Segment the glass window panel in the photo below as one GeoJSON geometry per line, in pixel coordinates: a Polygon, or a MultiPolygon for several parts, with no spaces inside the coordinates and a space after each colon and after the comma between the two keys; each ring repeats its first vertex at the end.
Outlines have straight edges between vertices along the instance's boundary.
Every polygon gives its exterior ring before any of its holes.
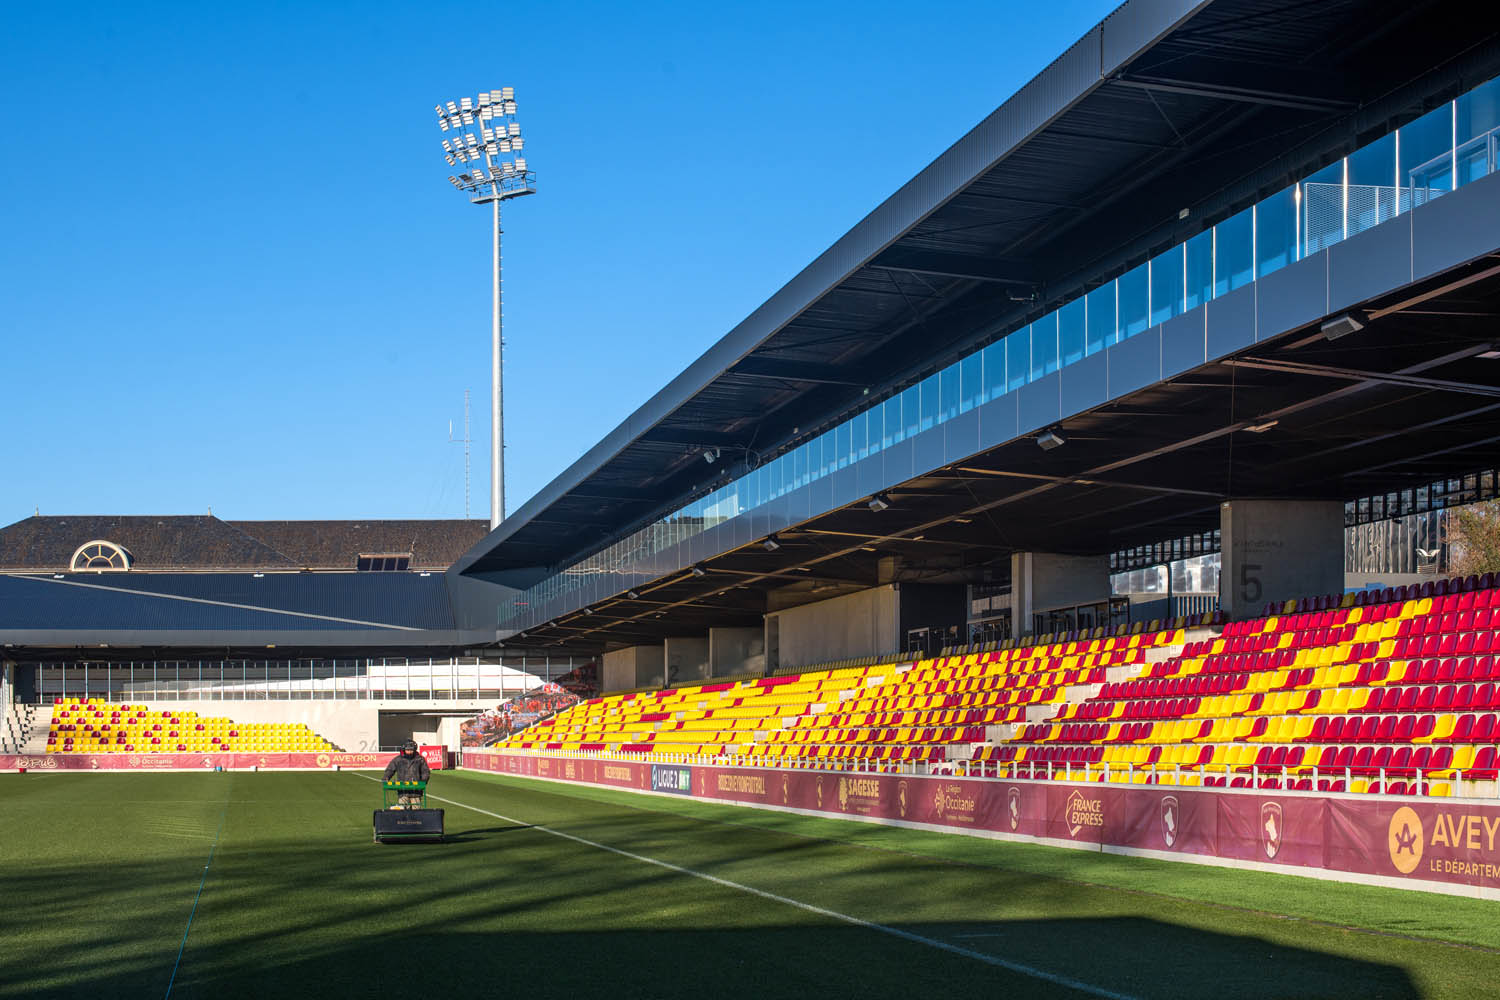
{"type": "Polygon", "coordinates": [[[920,383],[920,400],[919,421],[916,430],[926,430],[932,428],[938,422],[940,406],[940,382],[938,374],[934,374],[920,383]]]}
{"type": "Polygon", "coordinates": [[[866,430],[869,410],[855,415],[849,422],[851,439],[850,443],[851,451],[851,462],[861,460],[869,455],[869,444],[866,430]]]}
{"type": "Polygon", "coordinates": [[[1035,382],[1046,374],[1056,371],[1058,367],[1057,319],[1055,313],[1051,313],[1031,325],[1031,337],[1030,380],[1035,382]]]}
{"type": "Polygon", "coordinates": [[[883,415],[883,422],[882,447],[889,447],[902,439],[903,427],[901,420],[901,399],[899,395],[886,400],[882,405],[883,415]]]}
{"type": "Polygon", "coordinates": [[[1340,241],[1344,236],[1344,160],[1339,160],[1314,173],[1300,184],[1300,220],[1301,256],[1308,256],[1340,241]]]}
{"type": "Polygon", "coordinates": [[[1152,325],[1160,324],[1182,312],[1184,277],[1184,248],[1180,245],[1168,250],[1153,260],[1150,267],[1151,279],[1150,321],[1152,325]]]}
{"type": "Polygon", "coordinates": [[[1059,348],[1061,365],[1073,364],[1084,356],[1086,335],[1085,323],[1086,307],[1084,298],[1078,298],[1057,310],[1059,348]]]}
{"type": "Polygon", "coordinates": [[[1005,337],[1008,377],[1007,387],[1009,391],[1014,391],[1026,383],[1029,366],[1030,342],[1030,329],[1028,325],[1005,337]]]}
{"type": "Polygon", "coordinates": [[[1398,212],[1398,188],[1396,184],[1396,136],[1390,134],[1351,154],[1347,159],[1347,230],[1349,235],[1354,235],[1393,217],[1398,212]]]}
{"type": "Polygon", "coordinates": [[[983,402],[996,398],[1007,391],[1006,367],[1006,339],[1001,339],[985,347],[983,351],[984,383],[985,387],[983,402]]]}
{"type": "MultiPolygon", "coordinates": [[[[902,440],[917,433],[921,418],[921,411],[922,383],[907,388],[901,393],[902,435],[898,440],[902,440]]],[[[935,375],[934,378],[933,393],[936,394],[935,375]]]]}
{"type": "Polygon", "coordinates": [[[1247,209],[1215,226],[1215,266],[1214,297],[1219,297],[1250,282],[1254,274],[1254,226],[1252,209],[1247,209]]]}
{"type": "Polygon", "coordinates": [[[1144,331],[1149,326],[1149,264],[1142,264],[1118,278],[1118,300],[1117,339],[1123,340],[1144,331]]]}
{"type": "Polygon", "coordinates": [[[1116,342],[1116,304],[1117,292],[1116,283],[1112,281],[1089,292],[1086,297],[1086,316],[1087,330],[1086,353],[1091,355],[1116,342]]]}
{"type": "Polygon", "coordinates": [[[956,363],[946,366],[939,374],[939,391],[940,407],[938,417],[939,423],[949,420],[958,414],[960,398],[960,365],[956,363]]]}
{"type": "Polygon", "coordinates": [[[1494,130],[1500,129],[1500,77],[1476,88],[1458,99],[1456,105],[1456,126],[1458,178],[1459,185],[1471,182],[1495,170],[1500,149],[1494,130]]]}
{"type": "Polygon", "coordinates": [[[983,352],[977,351],[960,361],[960,394],[958,412],[965,412],[984,401],[983,352]]]}
{"type": "Polygon", "coordinates": [[[1257,277],[1262,277],[1283,268],[1296,259],[1297,230],[1296,188],[1288,188],[1265,199],[1256,206],[1255,219],[1255,240],[1257,264],[1257,277]]]}
{"type": "Polygon", "coordinates": [[[1213,295],[1213,230],[1206,230],[1188,241],[1184,246],[1185,271],[1184,310],[1190,310],[1207,302],[1213,295]]]}
{"type": "Polygon", "coordinates": [[[1403,209],[1413,203],[1419,205],[1452,189],[1453,106],[1446,104],[1399,129],[1400,179],[1404,188],[1403,209]]]}
{"type": "Polygon", "coordinates": [[[793,451],[793,457],[795,465],[795,486],[799,488],[806,485],[809,481],[810,448],[807,444],[803,444],[793,451]]]}

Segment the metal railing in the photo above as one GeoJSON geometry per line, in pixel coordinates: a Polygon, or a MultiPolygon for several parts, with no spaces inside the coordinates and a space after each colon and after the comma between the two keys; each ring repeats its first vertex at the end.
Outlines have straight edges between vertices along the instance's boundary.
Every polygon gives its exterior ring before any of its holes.
{"type": "Polygon", "coordinates": [[[841,773],[883,773],[910,776],[940,776],[992,781],[1084,782],[1252,791],[1274,790],[1294,794],[1386,794],[1391,784],[1400,783],[1410,789],[1395,794],[1399,797],[1434,797],[1434,788],[1440,787],[1438,797],[1500,798],[1500,780],[1468,780],[1437,776],[1409,767],[1347,767],[1335,770],[1300,767],[1293,769],[1211,764],[1186,767],[1179,765],[1075,765],[1070,762],[936,761],[889,761],[818,758],[794,765],[760,755],[712,755],[663,752],[642,753],[602,750],[542,750],[496,747],[467,748],[460,750],[460,767],[463,754],[472,753],[563,759],[631,761],[645,763],[841,773]],[[1312,779],[1311,789],[1288,788],[1288,781],[1297,781],[1312,779]],[[1204,776],[1225,776],[1225,785],[1205,785],[1204,776]],[[1380,792],[1353,791],[1357,782],[1379,788],[1380,792]],[[1467,795],[1450,795],[1462,786],[1467,795]],[[1245,785],[1232,784],[1238,779],[1245,779],[1245,785]]]}

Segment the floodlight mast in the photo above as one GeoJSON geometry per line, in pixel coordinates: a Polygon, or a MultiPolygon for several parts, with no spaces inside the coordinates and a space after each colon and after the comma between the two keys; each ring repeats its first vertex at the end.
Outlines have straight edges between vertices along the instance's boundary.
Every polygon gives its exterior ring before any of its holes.
{"type": "Polygon", "coordinates": [[[467,171],[447,177],[455,188],[469,195],[470,203],[492,205],[493,262],[492,275],[492,338],[491,531],[499,526],[505,515],[504,489],[502,288],[501,249],[501,201],[535,193],[535,174],[520,154],[525,145],[517,122],[513,87],[507,87],[435,106],[440,130],[454,133],[454,138],[441,141],[448,164],[467,171]],[[485,167],[464,168],[466,164],[482,160],[485,167]]]}

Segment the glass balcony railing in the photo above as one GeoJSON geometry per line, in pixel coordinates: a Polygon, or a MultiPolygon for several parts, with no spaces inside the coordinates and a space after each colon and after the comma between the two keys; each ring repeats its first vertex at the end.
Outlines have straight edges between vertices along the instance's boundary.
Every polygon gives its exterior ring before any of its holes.
{"type": "Polygon", "coordinates": [[[652,557],[734,517],[802,487],[1179,315],[1489,174],[1500,165],[1500,81],[1487,82],[1085,294],[864,411],[641,530],[540,583],[499,609],[499,626],[527,627],[569,610],[561,599],[610,573],[637,580],[651,576],[652,557]]]}

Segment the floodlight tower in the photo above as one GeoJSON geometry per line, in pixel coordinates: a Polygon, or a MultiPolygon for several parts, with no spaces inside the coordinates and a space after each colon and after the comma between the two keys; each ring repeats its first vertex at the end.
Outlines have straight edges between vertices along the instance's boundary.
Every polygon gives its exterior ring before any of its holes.
{"type": "Polygon", "coordinates": [[[517,108],[513,88],[507,87],[435,106],[440,130],[454,133],[441,141],[448,164],[466,170],[447,179],[475,205],[491,204],[493,224],[492,317],[492,342],[491,529],[498,527],[504,517],[503,368],[501,254],[501,203],[506,200],[535,193],[535,176],[521,154],[525,144],[515,117],[517,108]]]}

